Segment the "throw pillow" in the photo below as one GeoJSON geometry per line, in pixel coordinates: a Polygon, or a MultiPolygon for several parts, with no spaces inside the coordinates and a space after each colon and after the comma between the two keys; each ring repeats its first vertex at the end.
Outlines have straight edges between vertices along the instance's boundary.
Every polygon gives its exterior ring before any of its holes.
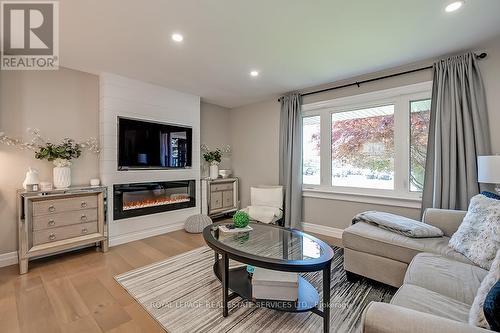
{"type": "Polygon", "coordinates": [[[500,278],[500,249],[497,253],[490,270],[482,282],[475,297],[469,313],[469,324],[485,328],[490,330],[490,327],[485,317],[483,309],[486,297],[495,284],[500,278]]]}
{"type": "Polygon", "coordinates": [[[500,332],[500,280],[498,280],[490,291],[486,297],[483,308],[486,320],[489,325],[491,330],[498,332],[500,332]]]}
{"type": "Polygon", "coordinates": [[[487,191],[483,191],[482,193],[481,191],[481,194],[489,198],[496,199],[496,200],[500,200],[500,195],[497,194],[492,192],[487,191]]]}
{"type": "Polygon", "coordinates": [[[452,236],[449,242],[449,246],[466,257],[474,263],[485,269],[489,270],[492,262],[500,245],[500,201],[488,198],[480,194],[475,196],[471,199],[467,213],[463,221],[456,232],[452,236]]]}

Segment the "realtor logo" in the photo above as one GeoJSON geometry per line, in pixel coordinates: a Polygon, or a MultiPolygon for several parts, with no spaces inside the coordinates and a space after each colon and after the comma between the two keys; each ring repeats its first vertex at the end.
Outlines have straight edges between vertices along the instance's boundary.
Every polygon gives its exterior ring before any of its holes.
{"type": "Polygon", "coordinates": [[[21,1],[1,1],[1,24],[1,70],[54,70],[58,69],[58,1],[39,1],[35,2],[21,1]]]}

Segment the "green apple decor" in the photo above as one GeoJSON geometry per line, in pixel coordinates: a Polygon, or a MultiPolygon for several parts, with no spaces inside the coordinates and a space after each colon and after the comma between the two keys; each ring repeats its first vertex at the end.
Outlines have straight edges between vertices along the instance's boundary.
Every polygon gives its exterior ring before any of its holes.
{"type": "Polygon", "coordinates": [[[242,211],[237,211],[233,216],[233,222],[235,227],[238,228],[244,228],[247,226],[248,226],[250,219],[249,215],[246,212],[242,211]]]}

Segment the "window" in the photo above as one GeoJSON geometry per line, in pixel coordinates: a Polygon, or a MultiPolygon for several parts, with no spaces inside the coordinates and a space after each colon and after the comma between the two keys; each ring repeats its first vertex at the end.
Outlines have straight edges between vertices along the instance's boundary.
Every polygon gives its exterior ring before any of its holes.
{"type": "Polygon", "coordinates": [[[303,183],[305,184],[320,185],[320,116],[303,117],[303,183]]]}
{"type": "Polygon", "coordinates": [[[426,155],[428,136],[430,117],[430,112],[431,100],[429,99],[422,100],[410,101],[410,176],[409,174],[410,191],[423,191],[424,173],[425,169],[426,155]]]}
{"type": "Polygon", "coordinates": [[[423,187],[423,183],[430,115],[431,82],[419,84],[311,104],[303,105],[303,181],[305,190],[312,189],[316,191],[349,194],[369,195],[415,200],[419,198],[423,187]]]}
{"type": "Polygon", "coordinates": [[[385,105],[383,106],[362,109],[346,112],[333,113],[331,117],[332,121],[332,185],[339,186],[365,188],[394,189],[394,105],[385,105]]]}

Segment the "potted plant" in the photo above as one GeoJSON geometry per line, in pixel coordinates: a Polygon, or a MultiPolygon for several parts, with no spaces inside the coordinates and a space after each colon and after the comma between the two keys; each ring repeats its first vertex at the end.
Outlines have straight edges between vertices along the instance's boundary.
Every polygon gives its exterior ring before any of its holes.
{"type": "Polygon", "coordinates": [[[71,184],[71,160],[80,157],[82,148],[80,144],[69,138],[64,138],[60,144],[54,144],[49,142],[39,147],[35,154],[36,159],[52,161],[55,166],[53,169],[53,180],[55,188],[68,188],[71,184]]]}
{"type": "Polygon", "coordinates": [[[218,168],[220,163],[222,159],[222,153],[221,151],[218,147],[217,149],[213,151],[209,151],[203,154],[205,161],[209,163],[210,167],[210,178],[213,179],[217,179],[218,177],[218,173],[219,169],[218,168]]]}

